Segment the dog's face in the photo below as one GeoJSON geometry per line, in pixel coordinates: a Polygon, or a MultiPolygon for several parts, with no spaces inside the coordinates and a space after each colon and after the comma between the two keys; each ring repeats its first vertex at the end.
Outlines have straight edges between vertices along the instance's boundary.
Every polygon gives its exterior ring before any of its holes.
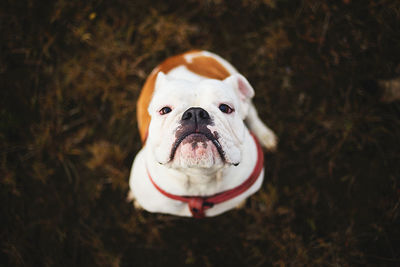
{"type": "Polygon", "coordinates": [[[173,168],[218,168],[228,164],[238,165],[241,161],[241,151],[246,129],[243,120],[247,113],[248,101],[254,94],[253,89],[244,77],[239,74],[235,74],[224,80],[205,79],[195,82],[172,79],[160,72],[157,77],[154,93],[148,110],[151,118],[147,143],[159,164],[168,164],[173,168]]]}

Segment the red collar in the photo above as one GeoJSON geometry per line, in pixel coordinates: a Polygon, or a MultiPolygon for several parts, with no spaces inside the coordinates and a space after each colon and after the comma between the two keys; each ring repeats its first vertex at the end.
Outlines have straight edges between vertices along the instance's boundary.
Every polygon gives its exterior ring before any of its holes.
{"type": "Polygon", "coordinates": [[[181,196],[172,194],[167,192],[162,189],[155,183],[147,169],[148,176],[150,180],[156,189],[165,196],[172,199],[188,203],[189,208],[194,218],[201,218],[205,217],[204,211],[212,207],[216,204],[218,204],[231,199],[243,193],[248,189],[255,183],[261,172],[263,168],[264,157],[262,149],[256,137],[251,133],[256,145],[257,149],[257,161],[255,166],[251,174],[248,179],[238,186],[232,189],[221,192],[211,196],[181,196]]]}

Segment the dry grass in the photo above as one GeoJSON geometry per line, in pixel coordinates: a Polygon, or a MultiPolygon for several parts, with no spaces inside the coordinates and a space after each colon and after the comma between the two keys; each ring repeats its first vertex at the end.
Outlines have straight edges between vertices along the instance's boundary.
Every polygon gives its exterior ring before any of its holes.
{"type": "Polygon", "coordinates": [[[361,265],[400,266],[399,185],[400,104],[396,102],[380,102],[379,81],[398,77],[400,73],[400,4],[393,0],[371,1],[335,1],[329,3],[308,0],[300,1],[271,0],[197,1],[44,1],[3,1],[0,10],[0,82],[0,215],[0,266],[159,266],[165,264],[204,266],[353,266],[361,265]],[[208,49],[228,59],[247,77],[256,89],[255,103],[264,119],[278,134],[280,141],[278,153],[266,155],[267,172],[263,189],[248,201],[245,209],[231,212],[215,218],[197,221],[137,211],[126,200],[130,165],[140,146],[135,116],[135,102],[145,78],[154,66],[167,57],[192,48],[208,49]]]}

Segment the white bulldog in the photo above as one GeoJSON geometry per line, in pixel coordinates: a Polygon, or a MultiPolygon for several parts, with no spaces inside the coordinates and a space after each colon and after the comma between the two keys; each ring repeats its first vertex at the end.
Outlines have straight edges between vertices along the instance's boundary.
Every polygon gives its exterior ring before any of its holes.
{"type": "Polygon", "coordinates": [[[277,142],[276,136],[259,118],[251,99],[254,95],[254,90],[246,79],[237,70],[221,57],[206,51],[191,51],[168,59],[154,69],[146,81],[137,104],[138,124],[144,146],[135,158],[130,175],[130,197],[135,200],[135,206],[143,208],[148,211],[199,218],[217,215],[236,207],[260,188],[264,176],[263,155],[259,142],[267,149],[274,150],[277,142]]]}

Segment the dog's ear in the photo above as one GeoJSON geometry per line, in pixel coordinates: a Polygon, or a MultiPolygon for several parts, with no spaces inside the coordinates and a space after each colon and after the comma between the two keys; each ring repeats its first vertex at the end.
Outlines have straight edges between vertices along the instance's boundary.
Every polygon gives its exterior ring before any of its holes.
{"type": "MultiPolygon", "coordinates": [[[[158,72],[154,82],[154,85],[153,96],[156,91],[158,91],[161,87],[165,86],[168,81],[168,77],[164,74],[165,73],[161,71],[159,72],[158,72]]],[[[153,100],[154,98],[152,97],[148,106],[148,110],[147,108],[149,114],[152,114],[153,104],[153,100]]]]}
{"type": "Polygon", "coordinates": [[[226,83],[237,91],[241,100],[246,103],[246,100],[251,99],[254,95],[254,90],[253,88],[245,77],[239,73],[235,73],[224,80],[225,84],[226,83]]]}
{"type": "Polygon", "coordinates": [[[250,101],[252,97],[253,97],[255,93],[253,88],[244,76],[238,73],[235,73],[230,76],[224,80],[222,81],[225,83],[230,87],[234,89],[238,95],[240,100],[240,108],[239,112],[242,119],[244,120],[247,116],[249,109],[250,101]]]}
{"type": "Polygon", "coordinates": [[[161,71],[157,74],[157,76],[155,82],[154,92],[155,91],[156,91],[164,85],[167,81],[168,80],[166,75],[161,71]]]}

